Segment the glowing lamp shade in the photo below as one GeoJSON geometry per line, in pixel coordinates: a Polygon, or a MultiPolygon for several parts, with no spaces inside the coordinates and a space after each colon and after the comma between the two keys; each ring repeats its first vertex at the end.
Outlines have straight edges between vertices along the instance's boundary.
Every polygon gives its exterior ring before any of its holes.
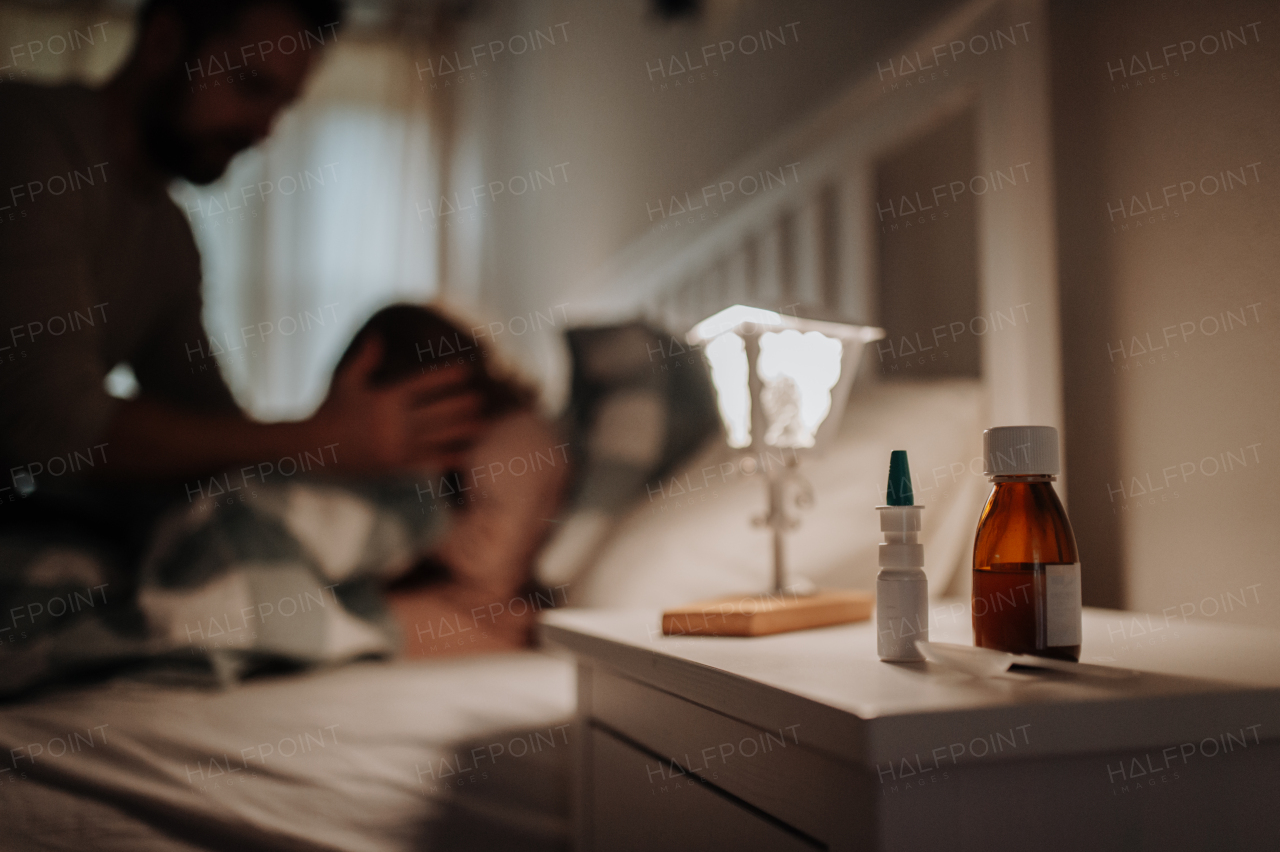
{"type": "Polygon", "coordinates": [[[882,329],[805,319],[737,304],[702,321],[687,335],[690,344],[703,345],[729,446],[736,448],[762,448],[813,449],[834,431],[846,401],[864,344],[884,336],[882,329]]]}
{"type": "Polygon", "coordinates": [[[768,427],[763,439],[767,445],[792,448],[809,448],[813,446],[817,432],[831,410],[831,389],[836,385],[841,373],[841,358],[843,347],[840,340],[827,337],[816,331],[802,333],[792,328],[779,332],[767,332],[761,335],[758,371],[763,384],[761,402],[768,427]]]}
{"type": "Polygon", "coordinates": [[[710,366],[712,381],[716,389],[719,412],[726,429],[728,442],[731,447],[744,448],[751,444],[751,401],[749,389],[749,365],[743,338],[734,332],[727,332],[716,337],[706,346],[705,355],[710,366]]]}

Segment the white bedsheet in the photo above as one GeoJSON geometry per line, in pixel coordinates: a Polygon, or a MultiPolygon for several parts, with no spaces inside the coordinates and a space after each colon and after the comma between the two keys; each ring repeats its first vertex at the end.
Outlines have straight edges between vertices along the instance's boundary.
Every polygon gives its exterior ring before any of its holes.
{"type": "Polygon", "coordinates": [[[572,663],[536,651],[439,661],[357,664],[333,670],[252,681],[223,693],[122,682],[50,695],[31,702],[0,707],[0,848],[7,850],[315,850],[378,852],[431,849],[567,849],[567,779],[573,738],[574,678],[572,663]]]}

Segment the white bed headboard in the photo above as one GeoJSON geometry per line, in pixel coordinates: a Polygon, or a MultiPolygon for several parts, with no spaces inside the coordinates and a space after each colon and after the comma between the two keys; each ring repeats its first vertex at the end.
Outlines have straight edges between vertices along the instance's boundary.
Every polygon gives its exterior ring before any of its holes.
{"type": "Polygon", "coordinates": [[[974,113],[978,175],[1019,167],[1028,178],[1018,192],[988,192],[977,197],[979,307],[985,314],[1024,305],[1026,321],[982,337],[983,378],[989,390],[991,424],[1034,423],[1061,426],[1061,377],[1048,98],[1046,17],[1042,0],[974,0],[937,25],[878,57],[880,70],[895,62],[892,76],[873,70],[830,104],[727,169],[715,184],[751,176],[769,187],[744,198],[747,182],[737,204],[711,222],[650,232],[615,257],[582,291],[594,294],[580,318],[596,322],[643,315],[678,333],[715,311],[734,303],[797,304],[856,322],[877,323],[875,176],[876,160],[934,126],[968,109],[974,113]],[[963,41],[968,55],[946,64],[946,77],[906,87],[902,58],[928,58],[937,47],[963,41]]]}

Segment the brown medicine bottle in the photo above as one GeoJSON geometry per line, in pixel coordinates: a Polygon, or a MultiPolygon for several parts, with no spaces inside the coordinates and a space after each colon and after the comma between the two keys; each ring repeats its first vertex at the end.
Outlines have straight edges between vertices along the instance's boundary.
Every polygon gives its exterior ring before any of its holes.
{"type": "Polygon", "coordinates": [[[1052,484],[1059,471],[1058,430],[1045,426],[995,427],[984,432],[985,471],[995,484],[980,518],[974,546],[972,589],[972,618],[976,646],[1008,652],[1078,661],[1081,643],[1081,596],[1080,569],[1073,530],[1052,484]]]}

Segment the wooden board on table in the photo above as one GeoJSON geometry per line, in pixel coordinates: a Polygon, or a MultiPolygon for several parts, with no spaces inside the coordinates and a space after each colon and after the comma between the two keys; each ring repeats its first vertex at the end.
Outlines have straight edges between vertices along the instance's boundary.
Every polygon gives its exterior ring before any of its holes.
{"type": "Polygon", "coordinates": [[[869,593],[854,591],[825,591],[806,596],[768,595],[733,596],[698,602],[667,610],[662,614],[663,635],[756,636],[773,634],[866,620],[870,618],[874,607],[874,596],[869,593]]]}

